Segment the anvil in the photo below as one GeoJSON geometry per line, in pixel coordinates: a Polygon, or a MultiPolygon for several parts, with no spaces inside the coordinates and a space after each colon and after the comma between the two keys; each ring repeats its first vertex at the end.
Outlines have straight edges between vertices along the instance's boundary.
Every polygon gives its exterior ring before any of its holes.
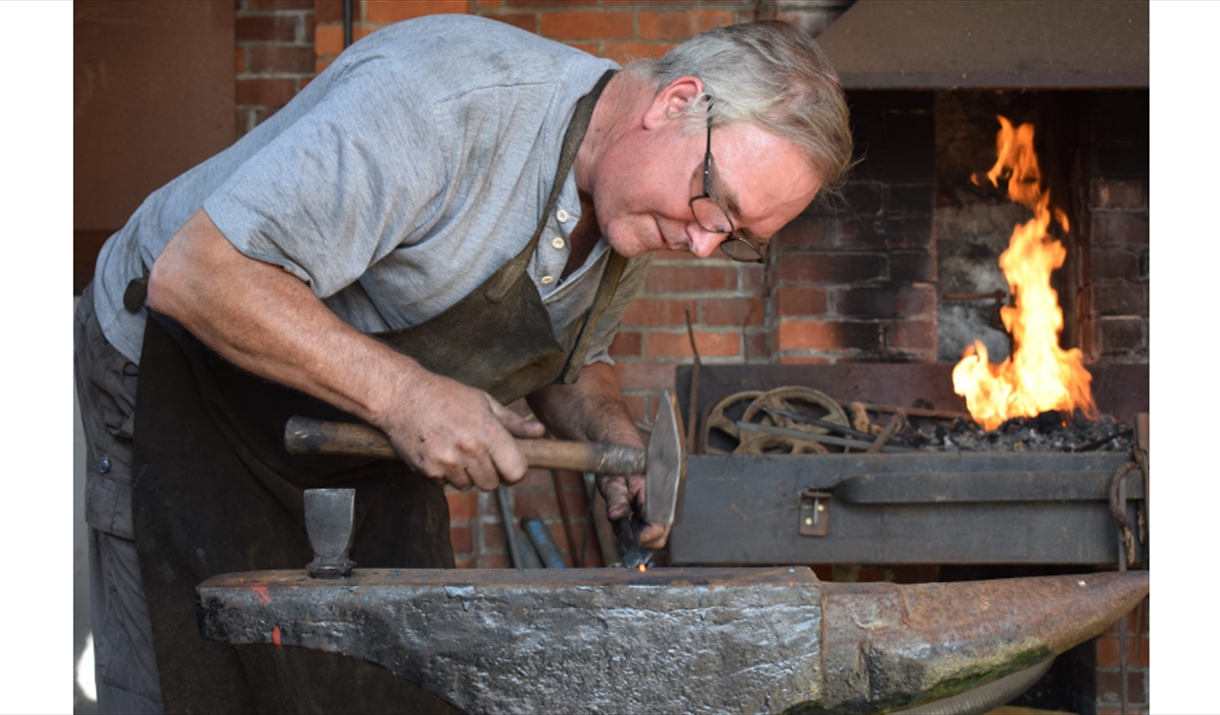
{"type": "Polygon", "coordinates": [[[347,579],[314,579],[303,569],[217,575],[197,587],[200,632],[208,639],[235,644],[271,644],[311,648],[366,660],[407,678],[464,712],[601,712],[862,713],[891,711],[941,699],[1020,670],[1093,637],[1134,607],[1149,591],[1147,571],[915,585],[823,583],[806,567],[727,568],[512,570],[422,570],[354,569],[347,579]]]}

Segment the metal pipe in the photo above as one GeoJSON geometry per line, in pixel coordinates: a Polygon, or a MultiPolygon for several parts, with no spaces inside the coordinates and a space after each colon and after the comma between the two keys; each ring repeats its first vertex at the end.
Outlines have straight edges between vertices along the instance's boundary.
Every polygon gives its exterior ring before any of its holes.
{"type": "Polygon", "coordinates": [[[352,44],[353,13],[353,0],[343,0],[343,44],[344,50],[352,44]]]}
{"type": "Polygon", "coordinates": [[[509,502],[506,488],[501,484],[496,487],[496,494],[505,530],[507,551],[509,551],[510,561],[513,568],[520,569],[524,567],[522,561],[514,525],[513,511],[509,502]]]}

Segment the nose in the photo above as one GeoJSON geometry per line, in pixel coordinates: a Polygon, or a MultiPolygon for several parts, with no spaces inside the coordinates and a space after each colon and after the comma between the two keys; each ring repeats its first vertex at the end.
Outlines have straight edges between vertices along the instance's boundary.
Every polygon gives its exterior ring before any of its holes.
{"type": "Polygon", "coordinates": [[[687,224],[686,230],[690,243],[690,252],[700,258],[708,258],[726,238],[726,234],[705,230],[698,222],[692,221],[687,224]]]}

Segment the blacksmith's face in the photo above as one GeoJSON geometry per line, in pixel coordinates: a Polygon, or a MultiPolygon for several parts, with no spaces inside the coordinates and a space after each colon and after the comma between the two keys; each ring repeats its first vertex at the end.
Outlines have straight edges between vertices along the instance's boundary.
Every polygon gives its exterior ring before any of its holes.
{"type": "MultiPolygon", "coordinates": [[[[599,226],[613,248],[629,258],[660,250],[687,251],[699,257],[711,256],[728,235],[707,229],[696,221],[690,205],[692,186],[700,188],[708,141],[706,132],[684,131],[682,119],[668,116],[623,139],[605,156],[594,200],[599,226]]],[[[716,167],[710,192],[727,211],[735,231],[766,240],[799,214],[814,198],[822,183],[809,166],[802,150],[794,143],[748,123],[715,126],[711,135],[711,151],[716,167]]]]}

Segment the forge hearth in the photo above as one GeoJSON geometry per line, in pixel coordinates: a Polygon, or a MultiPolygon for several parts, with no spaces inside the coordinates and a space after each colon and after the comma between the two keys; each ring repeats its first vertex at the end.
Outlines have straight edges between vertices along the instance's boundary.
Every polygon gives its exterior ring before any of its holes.
{"type": "MultiPolygon", "coordinates": [[[[1140,524],[1144,493],[1140,470],[1123,467],[1133,461],[1132,451],[1022,451],[1004,452],[922,452],[805,454],[799,455],[691,454],[688,463],[682,522],[673,529],[669,557],[673,565],[854,564],[1071,564],[1087,568],[1116,564],[1120,528],[1109,506],[1115,475],[1125,469],[1127,523],[1140,524]]],[[[951,364],[865,364],[792,366],[701,366],[695,412],[702,414],[727,395],[796,385],[819,391],[845,404],[851,401],[911,407],[913,412],[949,414],[966,411],[963,399],[952,392],[951,364]]],[[[1122,421],[1133,425],[1136,414],[1148,410],[1148,374],[1146,365],[1102,365],[1093,372],[1094,397],[1109,429],[1122,421]]],[[[690,369],[679,369],[676,383],[684,414],[690,414],[690,369]]],[[[1146,546],[1138,541],[1133,563],[1146,562],[1146,546]]]]}

